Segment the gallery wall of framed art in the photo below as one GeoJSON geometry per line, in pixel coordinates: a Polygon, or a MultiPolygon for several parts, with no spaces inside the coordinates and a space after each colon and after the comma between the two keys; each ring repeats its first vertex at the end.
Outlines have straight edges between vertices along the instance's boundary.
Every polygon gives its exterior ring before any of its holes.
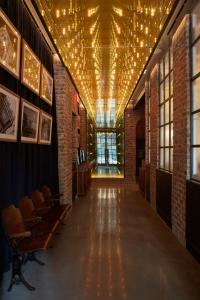
{"type": "MultiPolygon", "coordinates": [[[[29,38],[28,42],[23,38],[26,37],[26,30],[19,32],[7,14],[0,8],[0,66],[7,71],[17,79],[16,87],[20,87],[20,94],[17,90],[16,96],[18,96],[18,111],[16,111],[17,115],[15,119],[15,127],[16,131],[14,135],[6,136],[6,133],[0,134],[0,141],[17,141],[19,136],[19,141],[24,142],[37,143],[45,145],[51,145],[51,134],[49,137],[48,141],[42,140],[38,141],[39,121],[39,117],[37,117],[37,121],[35,125],[37,125],[37,131],[35,128],[35,137],[28,136],[28,129],[23,126],[25,121],[24,117],[30,117],[34,115],[25,103],[29,103],[21,99],[21,109],[24,114],[22,112],[21,119],[22,124],[19,128],[21,129],[19,135],[17,130],[18,129],[19,116],[18,117],[20,99],[26,98],[38,109],[37,116],[39,116],[39,110],[43,108],[43,113],[41,113],[41,117],[45,117],[45,110],[47,115],[52,112],[52,108],[48,109],[46,111],[45,105],[49,105],[52,107],[53,99],[53,76],[51,75],[52,71],[48,69],[48,65],[38,57],[44,58],[43,53],[39,53],[38,50],[37,44],[33,43],[31,38],[33,36],[29,34],[29,38]],[[39,97],[35,98],[32,93],[36,94],[39,97]],[[19,80],[21,72],[21,86],[19,80]],[[22,49],[21,54],[21,58],[20,55],[20,49],[22,49]],[[32,49],[30,45],[33,45],[32,49]],[[45,102],[45,104],[41,103],[45,102]]],[[[3,103],[6,102],[9,107],[9,111],[11,111],[10,105],[12,97],[7,95],[5,99],[0,102],[1,118],[3,118],[3,113],[6,107],[3,103]]],[[[51,120],[51,126],[52,128],[53,117],[52,117],[47,120],[51,120]]],[[[33,120],[27,120],[33,124],[33,120]]],[[[40,32],[38,32],[39,37],[41,38],[40,32]]],[[[5,90],[10,88],[5,86],[5,90]]],[[[3,82],[0,82],[1,83],[3,89],[3,82]]],[[[26,20],[26,12],[24,17],[26,20]]],[[[2,127],[6,125],[2,123],[2,127]]],[[[10,131],[8,127],[6,131],[10,131]]]]}
{"type": "MultiPolygon", "coordinates": [[[[0,210],[12,203],[17,206],[20,198],[25,195],[30,195],[33,190],[41,187],[45,184],[49,185],[55,193],[59,193],[58,172],[57,133],[55,100],[53,84],[53,58],[52,53],[37,25],[36,25],[23,0],[1,0],[0,19],[0,171],[1,193],[0,206],[0,210]],[[42,77],[47,81],[43,85],[43,93],[41,93],[42,77]],[[46,71],[42,76],[41,69],[46,71]]],[[[3,262],[0,256],[0,274],[9,268],[9,256],[3,256],[3,262]]],[[[9,252],[5,250],[7,243],[3,236],[0,223],[0,244],[5,254],[9,252]]]]}
{"type": "Polygon", "coordinates": [[[44,184],[51,186],[54,192],[58,192],[58,164],[57,141],[56,110],[54,98],[55,98],[53,84],[53,57],[50,49],[28,10],[23,0],[1,0],[0,19],[0,130],[0,179],[2,186],[0,205],[0,210],[11,202],[17,205],[20,198],[24,195],[29,195],[34,188],[39,188],[44,184]],[[8,48],[4,49],[2,39],[9,40],[11,44],[6,44],[8,48]],[[42,76],[45,81],[43,84],[43,93],[41,92],[42,80],[42,76]]]}

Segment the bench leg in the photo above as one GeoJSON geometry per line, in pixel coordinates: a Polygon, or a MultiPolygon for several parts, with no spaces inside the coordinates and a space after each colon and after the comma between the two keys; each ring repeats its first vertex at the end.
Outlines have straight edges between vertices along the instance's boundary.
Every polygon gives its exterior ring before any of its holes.
{"type": "Polygon", "coordinates": [[[19,285],[17,284],[23,283],[25,287],[31,291],[35,290],[35,288],[28,283],[25,279],[22,273],[22,267],[24,260],[23,256],[18,254],[14,254],[12,260],[12,275],[10,284],[8,290],[8,292],[11,291],[14,284],[19,285]]]}
{"type": "Polygon", "coordinates": [[[29,253],[28,254],[26,259],[26,263],[28,261],[34,262],[33,261],[37,263],[42,266],[46,265],[45,264],[45,263],[39,260],[36,256],[36,252],[34,251],[29,253]]]}

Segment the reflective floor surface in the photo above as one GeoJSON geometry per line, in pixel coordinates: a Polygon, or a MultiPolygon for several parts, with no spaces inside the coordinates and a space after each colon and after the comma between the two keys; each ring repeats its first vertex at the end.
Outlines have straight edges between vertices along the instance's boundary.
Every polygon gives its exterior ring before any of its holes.
{"type": "Polygon", "coordinates": [[[124,172],[123,167],[111,166],[97,166],[93,169],[92,174],[92,178],[105,178],[109,177],[110,178],[124,178],[124,172]]]}
{"type": "Polygon", "coordinates": [[[67,225],[60,230],[61,234],[55,237],[53,248],[44,253],[38,254],[39,258],[46,262],[46,266],[42,267],[30,261],[25,267],[24,275],[36,287],[36,291],[32,292],[27,291],[23,286],[16,286],[10,294],[6,291],[10,274],[6,274],[0,294],[0,300],[30,300],[34,299],[63,300],[94,300],[98,299],[105,300],[111,299],[116,300],[185,300],[200,299],[200,266],[186,250],[180,245],[167,227],[153,211],[137,190],[137,188],[126,185],[101,186],[93,185],[89,194],[85,197],[78,199],[75,203],[71,214],[67,221],[67,225]]]}

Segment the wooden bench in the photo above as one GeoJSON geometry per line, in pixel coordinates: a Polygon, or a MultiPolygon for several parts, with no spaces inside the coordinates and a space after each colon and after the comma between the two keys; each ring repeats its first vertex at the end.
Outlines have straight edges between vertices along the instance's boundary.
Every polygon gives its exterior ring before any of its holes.
{"type": "Polygon", "coordinates": [[[35,290],[35,288],[28,283],[25,279],[22,273],[22,266],[30,257],[34,258],[37,251],[42,250],[46,250],[49,246],[50,243],[53,236],[53,233],[50,231],[43,232],[38,230],[36,231],[26,227],[26,226],[19,208],[17,208],[12,205],[2,210],[2,218],[4,229],[7,234],[8,238],[12,251],[12,274],[10,284],[8,290],[10,292],[14,284],[19,284],[20,282],[24,284],[29,290],[35,290]]]}
{"type": "Polygon", "coordinates": [[[49,187],[47,186],[43,186],[42,191],[36,190],[32,192],[31,199],[27,196],[21,198],[19,204],[19,208],[17,208],[13,205],[11,205],[2,211],[2,219],[5,231],[8,237],[8,240],[12,250],[12,275],[10,284],[8,290],[9,292],[14,284],[22,283],[30,290],[35,290],[35,288],[26,281],[22,273],[22,265],[29,261],[35,261],[41,265],[45,265],[36,256],[36,251],[48,249],[51,243],[53,237],[56,233],[59,225],[64,225],[64,219],[71,209],[71,204],[62,204],[60,201],[62,194],[53,195],[49,187]]]}

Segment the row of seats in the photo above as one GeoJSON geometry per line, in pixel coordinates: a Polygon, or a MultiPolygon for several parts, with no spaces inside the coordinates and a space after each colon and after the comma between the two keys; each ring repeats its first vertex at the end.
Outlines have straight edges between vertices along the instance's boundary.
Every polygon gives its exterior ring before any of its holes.
{"type": "Polygon", "coordinates": [[[59,225],[64,225],[64,219],[71,209],[71,204],[61,204],[61,194],[53,195],[49,187],[44,185],[41,191],[36,190],[32,192],[31,198],[26,196],[19,200],[19,208],[11,205],[2,211],[2,220],[5,232],[12,250],[12,275],[10,284],[8,290],[9,291],[11,290],[13,285],[21,282],[30,290],[35,290],[35,288],[26,281],[22,273],[22,267],[29,261],[35,261],[41,265],[45,264],[36,258],[36,252],[47,249],[50,247],[52,239],[56,233],[59,225]]]}

